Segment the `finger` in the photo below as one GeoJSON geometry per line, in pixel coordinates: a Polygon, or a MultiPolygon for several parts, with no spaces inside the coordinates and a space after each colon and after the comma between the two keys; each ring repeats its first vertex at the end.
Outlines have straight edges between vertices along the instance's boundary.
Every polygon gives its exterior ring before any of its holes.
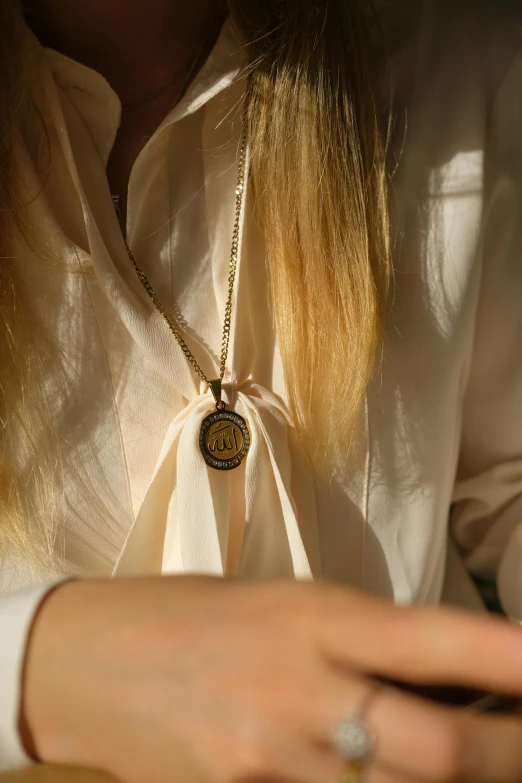
{"type": "Polygon", "coordinates": [[[453,684],[522,694],[522,628],[505,620],[479,616],[455,610],[424,608],[396,607],[371,597],[327,585],[316,604],[318,616],[315,625],[316,641],[322,653],[334,662],[376,674],[420,684],[453,684]]]}
{"type": "Polygon", "coordinates": [[[482,715],[467,713],[457,715],[458,731],[461,735],[468,764],[466,780],[476,783],[519,783],[522,779],[522,721],[514,716],[482,715]]]}
{"type": "MultiPolygon", "coordinates": [[[[373,775],[377,771],[408,779],[430,783],[442,783],[456,780],[473,783],[513,783],[522,781],[522,721],[512,718],[477,715],[432,704],[422,699],[389,688],[377,691],[364,717],[376,737],[375,752],[369,764],[373,775]]],[[[341,719],[359,716],[361,707],[367,700],[368,693],[373,686],[366,678],[352,678],[341,686],[337,678],[323,684],[323,692],[328,694],[327,698],[315,700],[315,720],[309,715],[308,731],[324,746],[331,746],[335,728],[341,719]]]]}
{"type": "Polygon", "coordinates": [[[336,727],[341,720],[362,716],[375,736],[375,748],[370,763],[371,769],[411,778],[415,780],[443,780],[450,762],[446,759],[453,754],[454,737],[453,726],[442,709],[414,696],[410,696],[392,688],[377,690],[372,700],[368,702],[368,695],[374,686],[368,678],[352,675],[342,681],[340,677],[332,675],[329,682],[325,680],[322,687],[323,699],[315,698],[316,712],[308,715],[308,731],[313,739],[322,745],[332,747],[336,727]],[[361,715],[361,706],[368,703],[368,709],[361,715]]]}

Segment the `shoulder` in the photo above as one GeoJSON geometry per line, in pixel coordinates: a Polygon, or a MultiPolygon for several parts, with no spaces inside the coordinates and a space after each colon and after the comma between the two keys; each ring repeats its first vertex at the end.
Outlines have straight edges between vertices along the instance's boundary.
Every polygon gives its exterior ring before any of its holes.
{"type": "MultiPolygon", "coordinates": [[[[499,91],[519,100],[515,93],[522,95],[522,4],[517,0],[376,0],[389,62],[384,83],[389,95],[390,85],[395,117],[395,144],[406,168],[417,173],[436,170],[465,154],[470,161],[469,153],[482,153],[488,144],[488,127],[492,111],[497,106],[499,91]]],[[[474,166],[474,185],[479,187],[480,167],[474,166]]]]}
{"type": "Polygon", "coordinates": [[[513,64],[522,54],[522,4],[517,0],[375,0],[381,22],[385,45],[388,51],[391,75],[399,98],[408,103],[422,103],[427,99],[444,101],[449,96],[463,96],[471,90],[475,99],[483,99],[486,105],[494,98],[496,91],[513,64]]]}

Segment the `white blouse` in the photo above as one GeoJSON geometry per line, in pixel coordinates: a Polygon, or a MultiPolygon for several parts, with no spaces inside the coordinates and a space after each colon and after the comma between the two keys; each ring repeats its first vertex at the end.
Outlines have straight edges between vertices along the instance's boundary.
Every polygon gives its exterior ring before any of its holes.
{"type": "MultiPolygon", "coordinates": [[[[56,578],[164,573],[202,573],[256,578],[285,577],[334,579],[399,602],[435,603],[445,601],[482,609],[467,571],[496,579],[505,612],[522,620],[522,181],[522,32],[519,18],[497,13],[493,22],[476,2],[472,19],[441,3],[402,3],[382,2],[383,21],[391,43],[390,74],[396,91],[398,169],[392,182],[396,279],[382,369],[369,388],[361,423],[363,458],[360,470],[337,471],[328,487],[322,486],[307,472],[287,410],[283,370],[269,310],[263,242],[253,214],[252,194],[245,194],[231,342],[223,390],[232,408],[248,419],[253,443],[243,466],[226,474],[208,469],[197,447],[200,419],[214,405],[142,287],[128,259],[104,170],[120,122],[120,100],[101,75],[33,41],[41,60],[35,94],[51,146],[51,174],[44,176],[40,138],[27,130],[17,152],[30,199],[29,216],[47,253],[43,259],[27,249],[19,264],[35,313],[59,349],[47,383],[56,401],[56,425],[66,466],[65,485],[56,490],[63,518],[56,544],[57,568],[44,584],[25,563],[0,558],[0,770],[26,764],[16,731],[20,670],[28,626],[41,596],[56,578]]],[[[167,116],[136,159],[129,183],[127,235],[130,247],[209,378],[216,377],[226,296],[240,132],[241,53],[229,24],[182,101],[167,116]]]]}

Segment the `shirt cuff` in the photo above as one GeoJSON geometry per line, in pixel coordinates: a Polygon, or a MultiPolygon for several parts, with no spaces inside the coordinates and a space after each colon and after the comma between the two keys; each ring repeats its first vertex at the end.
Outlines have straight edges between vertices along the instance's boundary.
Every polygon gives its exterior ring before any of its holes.
{"type": "Polygon", "coordinates": [[[17,769],[35,763],[25,752],[20,739],[18,726],[20,705],[22,671],[28,634],[35,614],[43,598],[58,583],[54,580],[23,591],[0,596],[0,772],[17,769]]]}

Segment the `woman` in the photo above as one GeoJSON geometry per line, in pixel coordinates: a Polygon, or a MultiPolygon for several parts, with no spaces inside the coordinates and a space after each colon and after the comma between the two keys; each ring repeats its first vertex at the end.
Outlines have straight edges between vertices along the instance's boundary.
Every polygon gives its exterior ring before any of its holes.
{"type": "Polygon", "coordinates": [[[2,546],[0,760],[5,770],[36,760],[103,768],[126,781],[326,783],[357,778],[364,767],[371,783],[463,780],[505,783],[522,779],[522,720],[480,716],[436,705],[383,683],[468,685],[522,696],[522,635],[513,623],[428,606],[450,601],[475,611],[482,606],[466,570],[496,582],[506,614],[521,619],[521,316],[519,106],[515,100],[522,80],[519,17],[507,8],[492,18],[480,5],[381,3],[374,13],[367,0],[228,0],[147,0],[35,0],[20,7],[2,0],[2,229],[2,546]]]}

